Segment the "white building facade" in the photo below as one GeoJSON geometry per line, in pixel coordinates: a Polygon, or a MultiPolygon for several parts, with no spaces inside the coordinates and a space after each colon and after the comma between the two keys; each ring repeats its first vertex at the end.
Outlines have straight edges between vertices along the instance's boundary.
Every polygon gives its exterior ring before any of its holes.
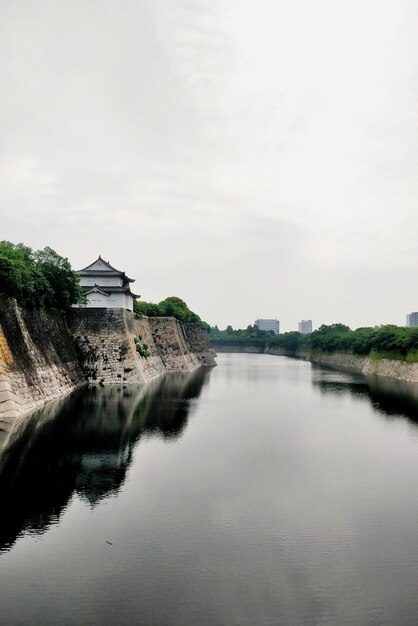
{"type": "Polygon", "coordinates": [[[129,278],[125,273],[115,268],[105,261],[99,255],[98,259],[88,266],[77,272],[80,279],[80,284],[87,299],[87,304],[78,306],[85,308],[125,309],[133,311],[133,305],[134,299],[141,297],[130,290],[130,283],[134,283],[134,279],[129,278]]]}
{"type": "Polygon", "coordinates": [[[308,334],[312,333],[312,320],[301,320],[298,325],[298,331],[303,334],[308,334]]]}
{"type": "Polygon", "coordinates": [[[272,331],[276,334],[280,334],[280,321],[276,319],[257,319],[253,324],[259,328],[259,330],[267,331],[272,331]]]}
{"type": "Polygon", "coordinates": [[[418,312],[412,312],[409,314],[407,314],[406,319],[407,323],[405,324],[409,327],[414,327],[418,326],[418,312]]]}

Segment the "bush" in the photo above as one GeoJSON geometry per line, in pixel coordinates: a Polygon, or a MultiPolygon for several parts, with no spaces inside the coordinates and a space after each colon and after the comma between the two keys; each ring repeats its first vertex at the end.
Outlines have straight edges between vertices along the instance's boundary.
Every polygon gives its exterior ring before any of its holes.
{"type": "Polygon", "coordinates": [[[140,300],[134,302],[134,310],[136,314],[152,317],[174,317],[180,321],[185,323],[189,323],[193,322],[205,325],[199,316],[190,310],[185,302],[179,298],[174,296],[171,296],[160,302],[158,304],[145,302],[140,300]]]}

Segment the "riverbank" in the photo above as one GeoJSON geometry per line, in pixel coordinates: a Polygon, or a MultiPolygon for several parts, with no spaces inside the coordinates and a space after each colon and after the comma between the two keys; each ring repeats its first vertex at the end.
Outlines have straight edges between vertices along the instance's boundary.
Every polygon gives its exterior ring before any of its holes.
{"type": "Polygon", "coordinates": [[[255,353],[260,354],[264,353],[264,350],[258,346],[242,345],[232,344],[234,343],[228,344],[217,344],[216,342],[212,342],[212,345],[216,353],[255,353]]]}
{"type": "Polygon", "coordinates": [[[318,352],[314,353],[299,351],[295,353],[281,348],[268,348],[264,349],[250,346],[219,345],[215,344],[216,352],[223,353],[255,353],[298,358],[322,365],[330,368],[356,374],[372,375],[404,381],[418,383],[418,363],[409,363],[405,361],[395,359],[379,358],[372,356],[362,356],[345,353],[322,353],[318,352]]]}

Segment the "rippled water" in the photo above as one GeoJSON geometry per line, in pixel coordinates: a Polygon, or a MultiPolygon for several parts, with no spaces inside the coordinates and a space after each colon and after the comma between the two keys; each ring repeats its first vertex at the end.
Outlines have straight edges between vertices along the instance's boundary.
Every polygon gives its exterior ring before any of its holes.
{"type": "Polygon", "coordinates": [[[0,438],[0,624],[69,624],[218,625],[402,625],[418,623],[418,390],[414,386],[347,375],[314,367],[307,362],[265,355],[220,354],[217,368],[192,375],[168,376],[144,388],[83,390],[21,422],[0,438]]]}

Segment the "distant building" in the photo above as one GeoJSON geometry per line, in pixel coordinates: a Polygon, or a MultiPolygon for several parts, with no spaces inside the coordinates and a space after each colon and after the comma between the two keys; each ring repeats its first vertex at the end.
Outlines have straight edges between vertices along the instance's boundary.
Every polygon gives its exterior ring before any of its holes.
{"type": "Polygon", "coordinates": [[[141,297],[131,292],[130,285],[135,280],[130,278],[123,272],[118,270],[102,259],[100,255],[98,259],[88,266],[76,272],[80,278],[80,284],[87,299],[87,304],[79,306],[89,308],[103,308],[112,309],[119,308],[133,311],[133,305],[134,299],[141,297]]]}
{"type": "Polygon", "coordinates": [[[410,327],[413,327],[418,326],[418,312],[412,312],[409,314],[407,314],[406,319],[406,325],[410,327]]]}
{"type": "Polygon", "coordinates": [[[254,324],[256,326],[261,330],[266,331],[272,331],[276,334],[280,334],[280,323],[281,322],[276,319],[257,319],[254,324]]]}
{"type": "Polygon", "coordinates": [[[300,333],[305,334],[313,333],[312,332],[312,320],[301,320],[298,325],[298,329],[300,333]]]}

